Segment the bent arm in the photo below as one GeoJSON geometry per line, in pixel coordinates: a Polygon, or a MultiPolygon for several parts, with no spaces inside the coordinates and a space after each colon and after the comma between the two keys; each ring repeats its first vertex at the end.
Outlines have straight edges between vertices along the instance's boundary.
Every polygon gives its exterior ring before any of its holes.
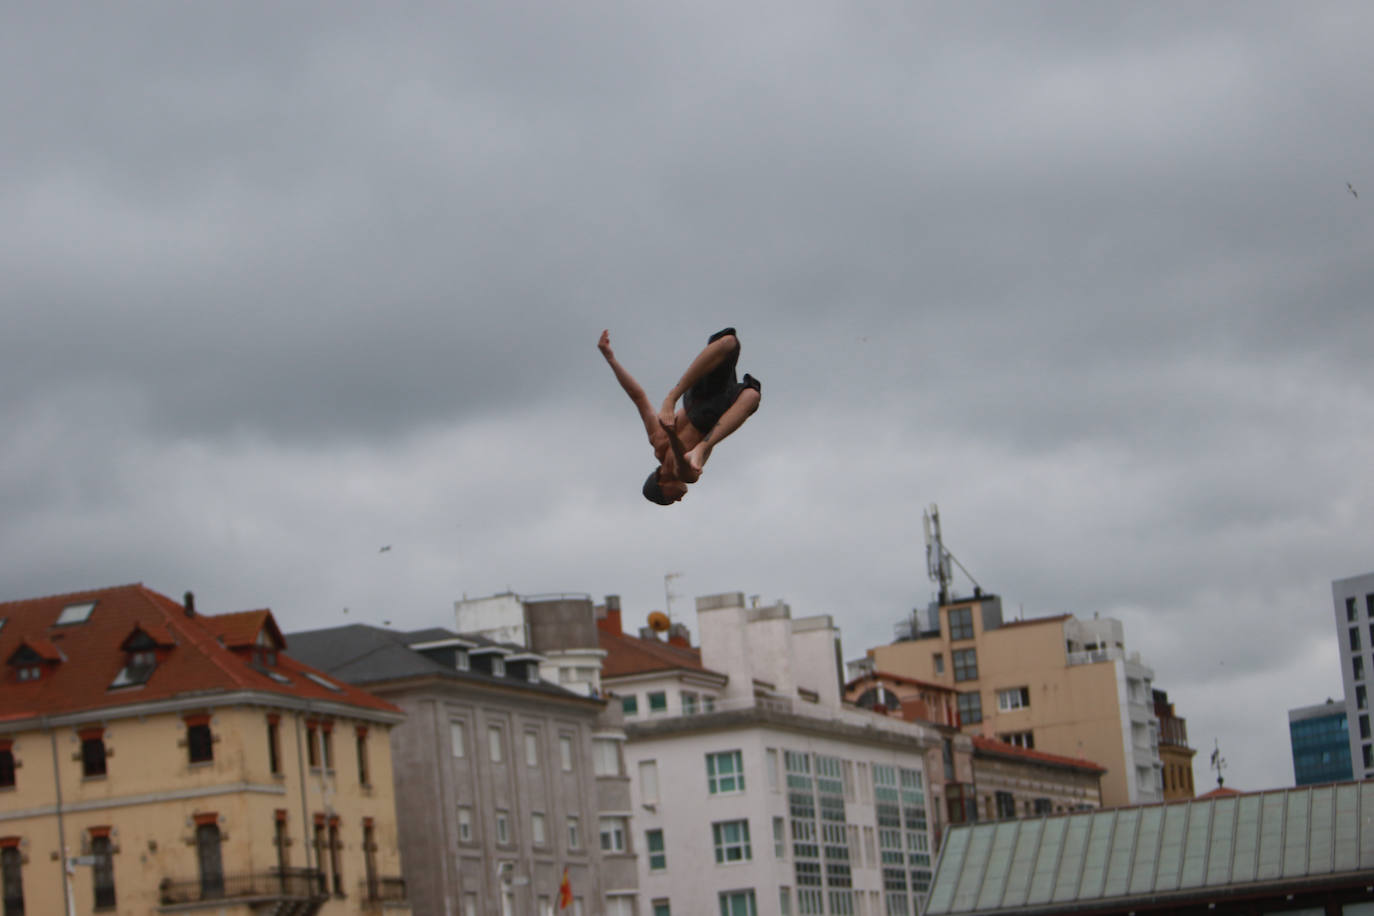
{"type": "Polygon", "coordinates": [[[661,429],[667,437],[669,445],[676,462],[676,476],[684,483],[691,484],[697,482],[701,473],[688,460],[686,451],[674,427],[666,424],[661,424],[661,429]]]}

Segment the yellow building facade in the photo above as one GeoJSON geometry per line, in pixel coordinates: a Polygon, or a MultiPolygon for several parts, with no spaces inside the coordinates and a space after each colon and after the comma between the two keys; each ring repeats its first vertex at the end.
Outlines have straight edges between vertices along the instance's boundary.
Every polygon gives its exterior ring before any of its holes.
{"type": "Polygon", "coordinates": [[[280,651],[285,646],[268,611],[205,618],[138,585],[83,594],[0,605],[0,660],[7,661],[0,701],[0,798],[0,881],[5,914],[144,914],[164,912],[319,914],[409,913],[401,875],[388,732],[402,718],[395,707],[298,664],[280,651]],[[73,606],[86,617],[55,624],[73,606]]]}
{"type": "Polygon", "coordinates": [[[1101,781],[1101,802],[1105,807],[1163,800],[1157,726],[1151,705],[1152,672],[1124,649],[1119,622],[1108,619],[1081,621],[1069,615],[1003,622],[997,596],[980,596],[943,605],[922,627],[913,628],[913,638],[869,650],[873,670],[945,685],[956,691],[960,731],[1062,756],[1089,760],[1105,768],[1101,781]]]}

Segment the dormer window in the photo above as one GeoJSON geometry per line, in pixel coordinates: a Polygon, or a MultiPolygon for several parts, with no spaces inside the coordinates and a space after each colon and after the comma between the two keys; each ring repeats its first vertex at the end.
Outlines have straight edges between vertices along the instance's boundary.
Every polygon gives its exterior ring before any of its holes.
{"type": "Polygon", "coordinates": [[[456,653],[456,669],[462,671],[469,671],[471,666],[468,651],[460,648],[456,653]]]}
{"type": "Polygon", "coordinates": [[[254,648],[254,661],[259,665],[265,667],[276,667],[278,646],[265,627],[258,634],[254,648]]]}
{"type": "Polygon", "coordinates": [[[501,677],[505,677],[506,671],[505,660],[495,655],[492,659],[492,672],[494,676],[501,677]]]}
{"type": "Polygon", "coordinates": [[[540,680],[538,664],[529,661],[526,666],[527,679],[532,683],[538,683],[540,680]]]}
{"type": "Polygon", "coordinates": [[[126,663],[111,683],[109,689],[115,689],[143,685],[150,679],[157,666],[157,642],[140,627],[136,627],[120,646],[126,656],[126,663]]]}
{"type": "Polygon", "coordinates": [[[15,671],[16,679],[21,682],[32,682],[41,679],[45,667],[54,667],[65,659],[62,653],[49,641],[39,638],[25,638],[6,661],[15,671]]]}

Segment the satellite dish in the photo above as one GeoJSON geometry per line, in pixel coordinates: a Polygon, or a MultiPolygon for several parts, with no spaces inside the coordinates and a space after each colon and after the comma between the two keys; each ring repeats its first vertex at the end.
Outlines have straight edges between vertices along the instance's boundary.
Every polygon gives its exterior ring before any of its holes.
{"type": "Polygon", "coordinates": [[[664,613],[660,611],[653,611],[648,616],[648,624],[651,629],[656,632],[666,632],[670,627],[671,623],[669,617],[664,613]]]}

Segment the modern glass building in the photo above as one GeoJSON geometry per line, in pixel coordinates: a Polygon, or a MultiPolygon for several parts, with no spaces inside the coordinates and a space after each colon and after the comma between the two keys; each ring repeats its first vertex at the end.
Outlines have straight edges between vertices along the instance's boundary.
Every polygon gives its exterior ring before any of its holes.
{"type": "Polygon", "coordinates": [[[1289,710],[1290,738],[1296,786],[1349,780],[1353,778],[1346,705],[1329,699],[1323,704],[1289,710]]]}

